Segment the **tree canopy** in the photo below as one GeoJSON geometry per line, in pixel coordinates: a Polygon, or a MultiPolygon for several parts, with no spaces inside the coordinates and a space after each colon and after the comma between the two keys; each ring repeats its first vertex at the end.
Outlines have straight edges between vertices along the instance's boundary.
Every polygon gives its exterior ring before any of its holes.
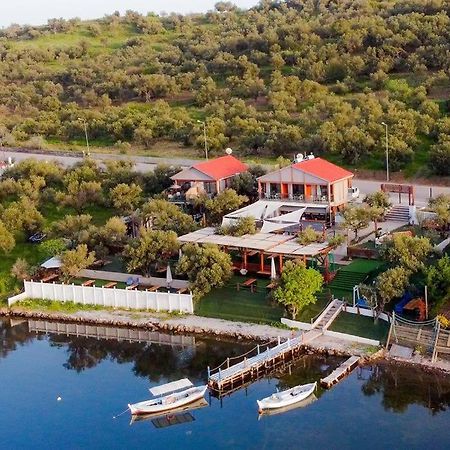
{"type": "Polygon", "coordinates": [[[316,269],[308,268],[302,263],[296,264],[288,261],[285,265],[281,274],[279,285],[274,292],[274,297],[277,301],[286,306],[293,319],[295,319],[299,311],[308,305],[317,301],[316,294],[321,290],[323,283],[323,277],[316,269]]]}
{"type": "MultiPolygon", "coordinates": [[[[339,2],[304,1],[263,1],[247,12],[221,1],[214,11],[191,15],[142,15],[132,11],[109,15],[95,21],[53,19],[43,26],[11,26],[0,30],[0,140],[4,145],[43,148],[48,145],[70,146],[83,141],[85,120],[91,143],[126,152],[131,145],[142,148],[194,146],[200,154],[204,145],[203,128],[196,120],[205,117],[208,146],[212,152],[222,151],[227,146],[247,154],[291,157],[300,150],[328,154],[349,164],[366,164],[383,169],[384,121],[389,127],[391,169],[395,170],[416,162],[424,169],[422,150],[431,148],[428,160],[430,170],[445,175],[448,159],[449,13],[446,1],[421,2],[414,0],[339,2]]],[[[249,180],[245,180],[245,189],[234,186],[241,194],[249,195],[249,180]]],[[[44,174],[47,183],[57,173],[48,173],[44,174]]]]}
{"type": "Polygon", "coordinates": [[[223,286],[231,278],[232,272],[232,263],[230,255],[220,250],[216,245],[210,244],[200,246],[196,244],[189,243],[183,246],[182,252],[182,256],[177,266],[177,272],[183,274],[187,275],[195,299],[197,300],[209,292],[212,288],[223,286]]]}

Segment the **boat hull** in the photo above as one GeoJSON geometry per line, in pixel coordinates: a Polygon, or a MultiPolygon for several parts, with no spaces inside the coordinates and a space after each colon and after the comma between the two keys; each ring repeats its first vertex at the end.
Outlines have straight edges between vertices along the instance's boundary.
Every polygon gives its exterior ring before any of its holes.
{"type": "Polygon", "coordinates": [[[207,385],[198,387],[190,388],[184,391],[157,399],[149,400],[133,404],[128,404],[128,407],[132,415],[144,415],[169,412],[202,399],[207,389],[207,385]]]}
{"type": "Polygon", "coordinates": [[[278,393],[272,395],[272,396],[265,398],[261,400],[257,400],[258,407],[260,412],[284,408],[291,406],[303,401],[309,397],[313,393],[317,386],[317,382],[302,386],[297,386],[288,390],[278,393]]]}

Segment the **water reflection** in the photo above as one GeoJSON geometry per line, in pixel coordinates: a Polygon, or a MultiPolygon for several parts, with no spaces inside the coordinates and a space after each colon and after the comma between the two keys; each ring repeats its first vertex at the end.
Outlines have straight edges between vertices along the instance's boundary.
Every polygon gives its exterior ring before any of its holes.
{"type": "MultiPolygon", "coordinates": [[[[67,370],[79,373],[95,367],[105,360],[120,364],[131,363],[133,373],[138,377],[145,378],[154,383],[170,381],[185,377],[200,381],[206,381],[206,366],[218,366],[228,357],[237,356],[253,347],[251,343],[246,344],[206,338],[193,338],[177,342],[168,335],[161,334],[152,341],[132,342],[53,333],[47,334],[31,331],[33,324],[27,321],[12,321],[1,319],[0,324],[0,359],[6,358],[13,352],[36,341],[47,340],[51,346],[63,349],[67,355],[63,364],[67,370]],[[157,345],[155,339],[159,340],[157,345]]],[[[379,396],[384,410],[397,413],[404,413],[410,405],[420,405],[426,408],[434,415],[449,409],[450,401],[450,377],[426,373],[419,368],[389,364],[380,364],[358,369],[354,377],[360,381],[362,394],[370,397],[379,396]]],[[[266,381],[273,386],[273,392],[277,388],[281,390],[318,380],[332,371],[343,359],[316,355],[304,355],[289,368],[287,373],[277,374],[266,381]]],[[[325,392],[319,388],[315,394],[319,399],[325,392]]]]}
{"type": "Polygon", "coordinates": [[[145,332],[141,333],[140,341],[132,342],[114,339],[109,334],[109,338],[102,338],[102,333],[108,334],[108,330],[116,330],[116,334],[124,336],[128,339],[138,330],[131,330],[108,327],[90,327],[80,326],[75,330],[76,324],[69,324],[31,320],[18,323],[7,320],[0,320],[0,334],[1,338],[0,357],[7,357],[10,352],[16,350],[18,346],[27,344],[36,339],[44,339],[48,334],[48,340],[51,346],[65,348],[68,355],[64,367],[78,372],[93,368],[102,362],[108,360],[119,364],[133,363],[133,371],[136,376],[148,378],[151,382],[158,382],[162,380],[175,380],[186,376],[206,381],[206,366],[211,365],[217,365],[229,356],[236,356],[252,348],[253,344],[238,344],[225,340],[176,336],[172,336],[168,334],[152,332],[150,338],[146,340],[145,332]],[[98,338],[72,335],[70,333],[84,334],[87,328],[91,336],[93,328],[98,328],[98,338]],[[54,331],[58,328],[62,335],[55,332],[45,333],[45,329],[54,331]]]}
{"type": "Polygon", "coordinates": [[[435,373],[426,373],[418,367],[384,363],[373,366],[358,369],[358,378],[365,380],[362,386],[362,392],[367,396],[372,396],[376,394],[382,394],[382,404],[385,410],[400,413],[405,412],[410,405],[417,404],[425,407],[429,409],[433,415],[447,410],[450,404],[450,377],[435,373]]]}

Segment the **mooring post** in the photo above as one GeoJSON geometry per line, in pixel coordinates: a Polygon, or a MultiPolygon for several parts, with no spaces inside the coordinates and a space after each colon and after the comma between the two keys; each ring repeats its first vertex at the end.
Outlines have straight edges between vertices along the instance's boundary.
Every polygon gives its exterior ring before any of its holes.
{"type": "Polygon", "coordinates": [[[218,371],[219,377],[219,382],[221,379],[221,370],[219,367],[218,371]]]}
{"type": "Polygon", "coordinates": [[[209,379],[211,374],[210,373],[210,366],[207,367],[208,379],[209,379]]]}
{"type": "Polygon", "coordinates": [[[278,345],[280,345],[281,339],[279,335],[278,338],[278,345]]]}
{"type": "Polygon", "coordinates": [[[230,359],[228,356],[227,361],[227,368],[231,367],[230,366],[230,359]]]}
{"type": "Polygon", "coordinates": [[[257,353],[259,356],[260,352],[260,347],[258,343],[257,345],[257,353]]]}
{"type": "Polygon", "coordinates": [[[292,347],[291,346],[290,338],[288,338],[288,348],[292,347]]]}

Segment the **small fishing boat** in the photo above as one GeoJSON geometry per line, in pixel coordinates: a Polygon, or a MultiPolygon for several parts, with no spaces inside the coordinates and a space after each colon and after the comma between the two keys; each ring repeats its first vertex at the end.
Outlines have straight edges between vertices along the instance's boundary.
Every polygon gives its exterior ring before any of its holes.
{"type": "Polygon", "coordinates": [[[160,413],[173,410],[201,399],[204,395],[207,389],[207,385],[194,387],[190,380],[185,379],[172,382],[149,389],[151,393],[155,398],[132,404],[128,404],[128,407],[132,415],[142,415],[147,414],[160,413]],[[163,395],[169,393],[169,395],[163,395]]]}
{"type": "Polygon", "coordinates": [[[132,415],[130,425],[131,425],[137,422],[150,421],[158,421],[165,420],[172,425],[179,424],[183,422],[178,417],[183,417],[188,414],[198,409],[208,406],[208,402],[202,397],[201,399],[180,407],[178,407],[169,411],[146,414],[132,415]]]}
{"type": "Polygon", "coordinates": [[[317,382],[296,386],[287,390],[275,393],[270,396],[265,398],[261,400],[256,400],[261,414],[264,410],[268,410],[282,408],[292,405],[306,399],[308,397],[313,393],[317,386],[317,382]]]}
{"type": "Polygon", "coordinates": [[[318,400],[314,393],[305,399],[293,404],[275,409],[266,409],[262,411],[259,411],[258,420],[262,420],[265,417],[276,415],[283,414],[290,411],[307,407],[313,403],[318,400]]]}

